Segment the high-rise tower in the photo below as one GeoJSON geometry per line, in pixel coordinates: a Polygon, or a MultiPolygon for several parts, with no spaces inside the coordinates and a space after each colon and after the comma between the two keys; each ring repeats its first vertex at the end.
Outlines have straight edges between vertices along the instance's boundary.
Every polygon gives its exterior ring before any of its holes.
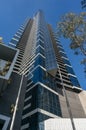
{"type": "MultiPolygon", "coordinates": [[[[79,95],[82,91],[82,90],[77,79],[77,78],[74,73],[72,67],[66,54],[56,35],[52,29],[51,25],[47,24],[45,21],[43,14],[41,10],[39,10],[35,15],[33,19],[30,19],[25,22],[19,29],[10,42],[9,45],[20,50],[12,73],[10,79],[10,83],[7,88],[3,93],[1,97],[0,115],[5,117],[9,117],[10,120],[8,124],[8,129],[11,130],[40,130],[44,128],[40,127],[40,123],[50,118],[63,119],[67,118],[70,119],[72,129],[75,130],[75,126],[73,118],[85,118],[86,116],[84,107],[81,103],[80,97],[79,95]]],[[[3,124],[2,126],[6,125],[6,123],[1,123],[3,124]]]]}

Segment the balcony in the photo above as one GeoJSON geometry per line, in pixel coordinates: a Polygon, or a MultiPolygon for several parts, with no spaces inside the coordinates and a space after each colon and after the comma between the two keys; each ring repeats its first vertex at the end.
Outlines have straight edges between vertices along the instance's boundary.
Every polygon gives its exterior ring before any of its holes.
{"type": "Polygon", "coordinates": [[[15,49],[3,44],[0,44],[0,93],[6,89],[7,84],[10,79],[11,73],[12,75],[13,68],[17,58],[19,51],[18,49],[15,49]]]}

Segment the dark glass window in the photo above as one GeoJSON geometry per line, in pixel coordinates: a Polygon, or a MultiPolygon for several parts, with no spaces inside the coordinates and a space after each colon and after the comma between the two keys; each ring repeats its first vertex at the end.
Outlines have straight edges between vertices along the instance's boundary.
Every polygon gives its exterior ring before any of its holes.
{"type": "Polygon", "coordinates": [[[18,30],[19,34],[20,33],[24,32],[22,30],[18,30]]]}
{"type": "Polygon", "coordinates": [[[63,53],[64,51],[64,49],[62,48],[58,49],[61,50],[63,53]]]}
{"type": "Polygon", "coordinates": [[[5,122],[4,120],[0,119],[0,130],[2,130],[3,127],[5,122]]]}
{"type": "MultiPolygon", "coordinates": [[[[27,130],[31,129],[30,130],[37,130],[37,127],[38,127],[38,114],[36,113],[27,118],[26,119],[22,120],[22,122],[21,125],[26,124],[26,123],[29,123],[29,128],[27,130]]],[[[26,129],[25,130],[26,130],[26,129]]]]}
{"type": "Polygon", "coordinates": [[[45,59],[40,55],[39,55],[36,57],[35,66],[40,65],[44,67],[45,67],[45,59]]]}
{"type": "Polygon", "coordinates": [[[44,33],[42,31],[38,31],[37,34],[37,35],[41,35],[44,36],[44,33]]]}
{"type": "Polygon", "coordinates": [[[45,76],[45,72],[40,66],[38,67],[34,70],[33,75],[34,75],[32,79],[34,83],[38,82],[42,82],[43,83],[44,82],[44,78],[43,77],[45,76]]]}
{"type": "Polygon", "coordinates": [[[16,45],[17,43],[17,41],[13,39],[12,38],[11,43],[12,43],[16,45]]]}
{"type": "Polygon", "coordinates": [[[24,119],[23,118],[21,125],[25,125],[25,124],[29,123],[28,118],[28,117],[24,119]]]}
{"type": "Polygon", "coordinates": [[[58,95],[55,94],[44,88],[40,86],[39,85],[38,92],[38,100],[37,98],[38,103],[38,107],[47,111],[56,115],[61,116],[61,111],[60,106],[59,99],[58,95]]]}
{"type": "Polygon", "coordinates": [[[11,44],[9,44],[9,46],[14,48],[17,47],[11,44]]]}
{"type": "Polygon", "coordinates": [[[62,52],[60,52],[61,56],[65,57],[66,58],[67,58],[66,53],[65,55],[64,50],[62,54],[62,52]]]}
{"type": "Polygon", "coordinates": [[[38,85],[36,86],[25,94],[25,98],[27,98],[31,95],[32,96],[31,99],[24,103],[24,106],[30,103],[31,103],[31,106],[27,108],[24,110],[23,111],[23,115],[24,115],[30,112],[31,111],[32,111],[38,107],[37,102],[37,98],[38,92],[37,94],[38,89],[38,85]]]}
{"type": "MultiPolygon", "coordinates": [[[[39,126],[39,123],[45,120],[50,118],[50,117],[44,114],[38,112],[34,114],[27,118],[23,119],[21,125],[25,125],[25,124],[29,123],[29,127],[28,130],[30,129],[31,130],[38,130],[39,126]]],[[[25,130],[26,130],[26,129],[25,128],[25,130]]]]}
{"type": "Polygon", "coordinates": [[[38,121],[41,122],[49,118],[50,118],[50,117],[44,114],[40,113],[38,113],[38,121]]]}
{"type": "Polygon", "coordinates": [[[44,43],[39,39],[37,42],[37,45],[42,45],[40,46],[44,47],[44,43]]]}
{"type": "MultiPolygon", "coordinates": [[[[59,99],[58,95],[57,95],[53,93],[47,89],[41,86],[42,85],[38,85],[36,86],[32,89],[26,93],[26,95],[28,98],[31,94],[32,96],[32,97],[29,101],[28,103],[31,103],[31,106],[24,110],[23,111],[23,115],[24,115],[37,108],[39,108],[54,114],[60,116],[61,116],[61,111],[60,106],[59,99]]],[[[25,102],[24,106],[27,105],[25,102]]]]}
{"type": "Polygon", "coordinates": [[[80,85],[76,77],[70,76],[70,79],[73,85],[76,86],[80,87],[80,85]]]}
{"type": "Polygon", "coordinates": [[[16,35],[21,36],[21,34],[17,32],[16,35]]]}
{"type": "Polygon", "coordinates": [[[28,105],[29,103],[30,105],[31,99],[30,99],[28,100],[24,103],[24,106],[28,105]]]}
{"type": "Polygon", "coordinates": [[[19,37],[15,36],[13,37],[18,40],[19,40],[19,37]]]}
{"type": "Polygon", "coordinates": [[[75,75],[74,71],[73,71],[72,67],[66,66],[67,72],[71,74],[75,75]]]}
{"type": "Polygon", "coordinates": [[[71,66],[70,62],[68,61],[70,60],[64,59],[63,58],[64,64],[70,65],[71,66]]]}
{"type": "Polygon", "coordinates": [[[41,53],[44,57],[44,50],[39,46],[36,50],[36,54],[41,53]]]}
{"type": "Polygon", "coordinates": [[[42,36],[38,36],[37,39],[38,40],[39,39],[43,41],[44,41],[44,38],[42,36]]]}

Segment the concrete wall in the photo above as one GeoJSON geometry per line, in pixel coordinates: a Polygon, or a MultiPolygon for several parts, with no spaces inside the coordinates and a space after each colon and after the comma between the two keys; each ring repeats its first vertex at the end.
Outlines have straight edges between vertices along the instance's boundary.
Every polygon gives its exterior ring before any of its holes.
{"type": "Polygon", "coordinates": [[[83,92],[79,94],[70,90],[66,90],[67,100],[66,100],[64,92],[63,95],[59,94],[59,98],[60,104],[62,115],[63,118],[69,118],[71,114],[74,119],[75,118],[85,118],[86,116],[85,114],[86,110],[86,93],[84,92],[83,92]],[[69,112],[69,108],[71,112],[71,113],[70,115],[69,112]],[[68,99],[68,103],[67,105],[67,101],[68,99]],[[84,111],[85,108],[85,113],[84,111]],[[82,104],[81,102],[82,100],[82,104]],[[81,96],[78,96],[79,95],[81,96]]]}
{"type": "Polygon", "coordinates": [[[86,91],[82,91],[79,95],[80,100],[84,110],[84,111],[86,115],[86,91]]]}
{"type": "Polygon", "coordinates": [[[72,117],[75,118],[85,118],[86,116],[83,109],[82,105],[79,98],[78,93],[72,91],[66,90],[67,95],[69,102],[70,108],[72,113],[72,117]]]}
{"type": "Polygon", "coordinates": [[[65,96],[64,95],[60,95],[59,93],[59,100],[61,109],[62,117],[67,118],[69,118],[69,114],[66,102],[65,96]]]}

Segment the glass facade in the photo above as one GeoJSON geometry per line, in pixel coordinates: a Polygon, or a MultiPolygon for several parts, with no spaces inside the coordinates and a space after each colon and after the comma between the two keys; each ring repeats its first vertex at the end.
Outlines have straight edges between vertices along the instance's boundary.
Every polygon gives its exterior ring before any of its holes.
{"type": "Polygon", "coordinates": [[[68,66],[66,66],[67,72],[73,75],[75,75],[74,71],[73,71],[72,67],[68,66]]]}
{"type": "MultiPolygon", "coordinates": [[[[2,80],[0,80],[1,89],[0,100],[0,120],[0,129],[4,129],[4,126],[9,129],[12,130],[40,130],[39,126],[42,123],[47,121],[44,121],[50,118],[60,119],[64,118],[68,118],[72,120],[73,116],[75,118],[79,118],[85,117],[84,111],[78,96],[81,91],[81,88],[68,58],[62,46],[59,41],[57,36],[50,25],[46,23],[43,14],[41,10],[39,10],[33,18],[26,21],[19,29],[12,39],[9,44],[12,48],[13,46],[15,51],[13,54],[11,49],[10,52],[8,56],[4,57],[4,60],[1,60],[2,58],[0,58],[0,77],[3,79],[3,77],[8,76],[9,76],[9,80],[7,80],[7,89],[5,89],[6,82],[2,80]],[[13,59],[12,58],[10,54],[14,55],[16,52],[16,50],[18,51],[13,61],[12,59],[12,65],[11,63],[9,59],[9,58],[13,59]],[[9,60],[9,61],[5,61],[5,58],[9,60]],[[1,73],[5,71],[7,73],[1,73]],[[5,122],[3,122],[3,119],[5,119],[5,122]],[[8,75],[9,73],[8,72],[10,71],[10,75],[8,75]]],[[[3,53],[1,53],[0,57],[2,57],[3,53]]],[[[0,51],[1,52],[2,48],[0,51]]]]}
{"type": "MultiPolygon", "coordinates": [[[[19,57],[18,58],[18,62],[15,67],[20,66],[18,74],[23,75],[27,76],[27,83],[25,95],[23,111],[22,113],[21,130],[29,130],[27,129],[34,130],[39,130],[39,122],[43,121],[49,118],[62,117],[62,111],[61,106],[63,103],[61,104],[61,103],[63,99],[61,101],[59,94],[64,97],[63,86],[68,88],[68,87],[72,89],[75,85],[78,89],[80,86],[77,79],[74,75],[75,75],[72,68],[70,63],[63,48],[58,39],[52,30],[48,26],[45,21],[44,18],[42,11],[39,11],[31,21],[31,23],[29,20],[27,26],[22,26],[22,30],[20,28],[11,41],[12,45],[16,47],[19,47],[20,51],[19,57]],[[23,41],[23,42],[19,42],[22,37],[23,41]],[[23,43],[24,42],[24,46],[23,43]]],[[[15,70],[17,69],[16,67],[15,70]]]]}
{"type": "Polygon", "coordinates": [[[26,114],[31,112],[39,108],[41,110],[45,111],[45,113],[44,114],[40,112],[35,112],[37,113],[33,114],[29,117],[28,116],[22,120],[22,124],[20,125],[23,125],[29,122],[30,126],[29,126],[31,130],[38,129],[37,127],[38,127],[39,122],[43,121],[51,117],[52,116],[46,115],[46,111],[55,115],[60,116],[61,116],[61,111],[60,106],[59,99],[58,95],[55,94],[51,92],[47,89],[40,85],[36,85],[35,87],[26,93],[25,98],[26,100],[31,94],[31,98],[29,100],[25,101],[24,106],[24,107],[28,105],[28,104],[32,104],[31,105],[23,110],[23,112],[22,116],[26,115],[26,114]]]}
{"type": "Polygon", "coordinates": [[[54,114],[60,116],[61,116],[61,112],[60,107],[59,99],[58,95],[55,94],[51,92],[47,89],[40,85],[36,85],[35,87],[28,92],[26,93],[26,97],[24,98],[27,98],[30,94],[32,97],[32,98],[25,102],[24,106],[29,105],[27,104],[31,104],[31,106],[27,108],[23,111],[23,115],[24,115],[29,112],[33,111],[34,109],[39,108],[54,114]]]}
{"type": "Polygon", "coordinates": [[[61,116],[61,111],[59,99],[58,92],[57,94],[58,88],[55,82],[55,78],[50,74],[46,71],[50,70],[58,68],[57,67],[56,57],[54,51],[54,50],[50,37],[47,26],[44,20],[43,14],[40,10],[35,16],[34,19],[32,31],[33,37],[29,37],[34,47],[34,52],[32,48],[32,50],[30,50],[30,54],[34,55],[32,64],[29,68],[28,79],[27,86],[26,90],[24,107],[22,115],[23,119],[22,118],[22,123],[21,125],[23,126],[29,122],[29,126],[31,130],[38,129],[38,124],[39,122],[49,118],[53,116],[50,115],[62,117],[61,116]],[[27,115],[35,111],[38,111],[36,112],[30,116],[27,115]],[[34,33],[33,31],[34,29],[35,31],[34,33]],[[42,111],[44,112],[41,112],[42,111]]]}
{"type": "Polygon", "coordinates": [[[80,87],[80,85],[76,77],[70,76],[70,79],[73,85],[73,86],[80,87]]]}
{"type": "Polygon", "coordinates": [[[57,64],[55,56],[55,54],[52,43],[51,41],[49,32],[45,21],[43,15],[44,14],[40,11],[37,15],[36,17],[38,20],[38,27],[37,40],[41,39],[39,40],[42,41],[44,44],[45,51],[46,61],[45,60],[46,64],[46,69],[49,70],[56,69],[57,68],[57,64]]]}
{"type": "Polygon", "coordinates": [[[16,47],[21,37],[22,36],[26,26],[26,22],[22,25],[21,26],[17,32],[13,37],[9,43],[9,47],[10,46],[14,48],[16,48],[16,47]]]}

